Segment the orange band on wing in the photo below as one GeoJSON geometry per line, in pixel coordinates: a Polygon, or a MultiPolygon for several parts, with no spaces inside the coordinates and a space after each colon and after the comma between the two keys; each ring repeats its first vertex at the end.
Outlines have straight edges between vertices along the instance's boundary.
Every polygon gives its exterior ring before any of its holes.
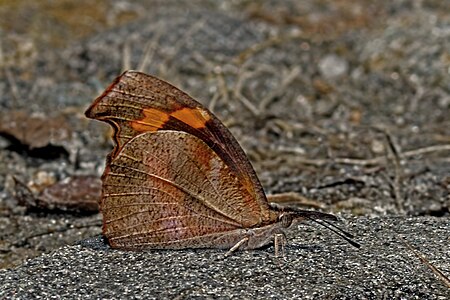
{"type": "Polygon", "coordinates": [[[205,111],[200,108],[184,108],[177,110],[170,114],[170,116],[175,118],[192,127],[198,129],[204,128],[206,125],[206,123],[210,118],[206,111],[205,111]]]}
{"type": "Polygon", "coordinates": [[[144,115],[142,119],[130,122],[131,127],[135,130],[141,132],[153,132],[163,127],[164,124],[170,119],[168,114],[157,109],[151,108],[141,110],[144,115]]]}
{"type": "Polygon", "coordinates": [[[141,132],[152,132],[156,131],[160,129],[168,122],[170,117],[172,117],[188,125],[193,128],[198,129],[204,128],[206,126],[206,122],[211,118],[208,113],[200,108],[183,108],[175,111],[169,114],[163,111],[153,108],[147,108],[142,110],[143,118],[130,122],[131,127],[135,130],[141,132]]]}

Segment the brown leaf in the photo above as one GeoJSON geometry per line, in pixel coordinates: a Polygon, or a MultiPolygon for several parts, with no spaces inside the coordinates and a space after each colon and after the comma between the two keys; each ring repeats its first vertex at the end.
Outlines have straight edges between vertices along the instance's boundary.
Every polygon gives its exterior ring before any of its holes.
{"type": "Polygon", "coordinates": [[[26,184],[15,178],[16,187],[15,190],[15,195],[20,204],[26,206],[29,210],[50,211],[56,211],[74,213],[95,213],[99,211],[98,204],[101,193],[101,183],[100,179],[94,176],[73,176],[60,181],[45,188],[39,193],[35,194],[26,184]]]}
{"type": "Polygon", "coordinates": [[[60,115],[55,116],[51,116],[31,114],[22,110],[13,110],[0,115],[0,135],[7,139],[11,142],[10,150],[18,152],[25,152],[31,156],[45,157],[54,156],[67,155],[67,151],[60,144],[71,139],[72,133],[71,129],[64,116],[60,115]]]}

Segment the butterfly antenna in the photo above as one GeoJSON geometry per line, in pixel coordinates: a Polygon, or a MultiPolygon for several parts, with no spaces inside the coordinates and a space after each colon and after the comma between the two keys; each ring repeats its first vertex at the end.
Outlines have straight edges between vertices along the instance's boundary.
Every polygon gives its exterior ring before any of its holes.
{"type": "Polygon", "coordinates": [[[352,240],[353,235],[345,231],[339,227],[329,221],[338,221],[339,219],[334,215],[317,211],[312,211],[300,209],[293,207],[288,207],[287,209],[280,205],[276,203],[270,203],[271,208],[280,211],[287,211],[291,213],[293,217],[305,218],[314,222],[324,227],[333,232],[356,248],[360,248],[360,244],[352,240]]]}
{"type": "Polygon", "coordinates": [[[360,244],[352,240],[353,236],[353,235],[347,232],[335,225],[323,219],[322,218],[320,222],[318,219],[311,218],[313,217],[306,216],[306,218],[324,227],[333,232],[356,248],[360,248],[360,244]]]}

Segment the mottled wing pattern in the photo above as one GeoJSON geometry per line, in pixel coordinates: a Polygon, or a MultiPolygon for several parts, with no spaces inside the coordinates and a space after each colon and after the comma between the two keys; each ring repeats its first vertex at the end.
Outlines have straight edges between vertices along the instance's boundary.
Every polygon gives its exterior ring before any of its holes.
{"type": "Polygon", "coordinates": [[[180,131],[161,131],[141,134],[128,141],[111,161],[103,176],[103,196],[101,205],[104,218],[104,233],[112,247],[128,249],[153,248],[164,248],[168,249],[212,247],[219,248],[230,248],[242,238],[242,234],[235,234],[243,228],[251,226],[255,221],[253,212],[256,208],[252,198],[222,159],[207,145],[195,136],[180,131]]]}
{"type": "Polygon", "coordinates": [[[116,143],[116,147],[110,155],[108,161],[114,160],[124,145],[134,137],[144,132],[152,132],[170,130],[186,132],[197,137],[209,146],[228,167],[240,183],[252,197],[250,208],[255,209],[251,213],[255,225],[270,223],[271,216],[268,204],[263,190],[254,170],[244,152],[227,128],[210,112],[199,103],[183,92],[166,82],[146,74],[134,71],[127,71],[117,78],[106,90],[89,108],[86,112],[87,117],[107,122],[114,127],[114,139],[116,143]]]}

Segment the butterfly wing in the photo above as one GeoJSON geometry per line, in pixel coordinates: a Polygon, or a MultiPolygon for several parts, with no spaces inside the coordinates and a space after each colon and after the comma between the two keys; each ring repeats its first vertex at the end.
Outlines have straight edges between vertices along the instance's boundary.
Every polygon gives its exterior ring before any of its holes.
{"type": "Polygon", "coordinates": [[[114,139],[117,145],[108,158],[109,162],[116,157],[124,145],[134,137],[144,132],[152,132],[169,130],[185,132],[197,137],[215,152],[228,167],[242,185],[252,197],[252,205],[255,209],[252,215],[258,215],[259,220],[255,224],[264,224],[270,222],[271,214],[264,192],[253,168],[246,155],[236,140],[225,126],[210,112],[199,103],[180,90],[166,82],[146,74],[134,71],[126,71],[113,82],[100,97],[96,99],[86,112],[87,117],[108,122],[114,129],[114,139]]]}
{"type": "Polygon", "coordinates": [[[252,226],[258,217],[254,212],[259,209],[252,196],[240,183],[238,179],[225,162],[205,143],[193,135],[177,131],[157,131],[138,135],[125,144],[108,165],[103,176],[103,196],[101,205],[104,219],[103,231],[112,247],[129,249],[152,248],[163,248],[168,249],[212,247],[219,248],[230,248],[243,237],[238,233],[244,228],[252,226]]]}

